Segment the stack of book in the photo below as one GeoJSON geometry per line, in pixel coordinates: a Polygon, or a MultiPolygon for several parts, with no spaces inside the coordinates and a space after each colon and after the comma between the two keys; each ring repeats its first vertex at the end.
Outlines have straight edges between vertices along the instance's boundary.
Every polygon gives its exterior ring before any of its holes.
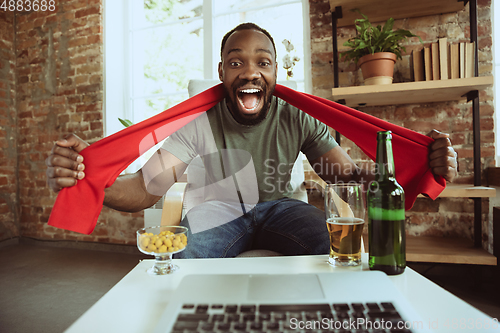
{"type": "Polygon", "coordinates": [[[474,43],[467,42],[455,43],[448,43],[447,38],[441,38],[436,42],[431,43],[418,50],[412,51],[410,63],[413,81],[425,81],[463,78],[474,77],[474,66],[475,60],[474,43]]]}

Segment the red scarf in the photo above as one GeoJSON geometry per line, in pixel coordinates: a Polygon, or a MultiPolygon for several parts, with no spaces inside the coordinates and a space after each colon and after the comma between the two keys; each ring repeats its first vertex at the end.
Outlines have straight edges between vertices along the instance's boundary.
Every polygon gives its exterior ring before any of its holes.
{"type": "MultiPolygon", "coordinates": [[[[94,229],[103,205],[105,187],[111,186],[122,171],[147,150],[179,129],[202,113],[213,107],[225,97],[225,91],[221,83],[157,115],[98,141],[80,152],[85,162],[85,178],[79,181],[76,186],[65,188],[59,192],[49,219],[49,225],[89,235],[94,229]]],[[[273,95],[302,110],[336,130],[355,143],[373,160],[376,158],[377,131],[391,130],[393,138],[393,150],[398,182],[404,187],[406,200],[406,210],[411,208],[418,194],[423,193],[434,199],[441,193],[446,184],[444,178],[433,175],[429,166],[428,153],[428,146],[432,143],[433,139],[405,128],[400,127],[340,104],[325,99],[299,92],[278,84],[273,95]]]]}

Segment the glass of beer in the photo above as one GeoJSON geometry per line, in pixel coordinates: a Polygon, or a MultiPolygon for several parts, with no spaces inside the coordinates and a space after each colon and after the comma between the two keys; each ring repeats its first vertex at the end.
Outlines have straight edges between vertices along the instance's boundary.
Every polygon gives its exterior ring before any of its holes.
{"type": "Polygon", "coordinates": [[[365,221],[365,202],[361,184],[343,183],[337,184],[328,184],[325,190],[325,207],[326,221],[330,239],[330,247],[329,264],[333,266],[356,266],[361,264],[361,255],[362,233],[365,221]]]}

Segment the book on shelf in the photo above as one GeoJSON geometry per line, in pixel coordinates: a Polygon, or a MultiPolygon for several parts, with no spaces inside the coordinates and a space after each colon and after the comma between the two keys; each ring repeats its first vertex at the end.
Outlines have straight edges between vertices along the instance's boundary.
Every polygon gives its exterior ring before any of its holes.
{"type": "Polygon", "coordinates": [[[475,44],[470,42],[466,43],[465,44],[465,77],[467,78],[474,77],[475,75],[475,44]]]}
{"type": "Polygon", "coordinates": [[[413,76],[413,81],[417,82],[418,81],[424,81],[425,79],[424,61],[424,57],[423,50],[413,50],[411,54],[411,60],[410,64],[411,68],[411,72],[413,76]]]}
{"type": "Polygon", "coordinates": [[[459,44],[459,60],[460,64],[459,77],[461,78],[465,78],[465,44],[467,44],[462,42],[460,43],[459,44]]]}
{"type": "Polygon", "coordinates": [[[424,60],[425,78],[426,81],[429,81],[433,79],[432,65],[431,50],[430,46],[424,46],[423,51],[424,60]]]}
{"type": "Polygon", "coordinates": [[[456,44],[450,44],[449,48],[450,50],[450,77],[451,79],[455,79],[460,78],[460,67],[459,48],[459,44],[454,43],[456,44]]]}
{"type": "Polygon", "coordinates": [[[432,72],[432,80],[439,80],[440,78],[440,66],[439,51],[439,47],[438,42],[434,42],[432,43],[431,44],[431,56],[432,66],[431,64],[432,72]]]}
{"type": "Polygon", "coordinates": [[[442,80],[449,79],[449,50],[447,38],[439,38],[438,41],[439,66],[440,79],[442,80]]]}
{"type": "Polygon", "coordinates": [[[455,43],[449,43],[447,38],[439,38],[437,42],[430,43],[425,45],[421,49],[412,51],[410,55],[410,69],[412,80],[416,82],[420,81],[439,80],[475,77],[475,47],[474,43],[467,42],[455,43]]]}

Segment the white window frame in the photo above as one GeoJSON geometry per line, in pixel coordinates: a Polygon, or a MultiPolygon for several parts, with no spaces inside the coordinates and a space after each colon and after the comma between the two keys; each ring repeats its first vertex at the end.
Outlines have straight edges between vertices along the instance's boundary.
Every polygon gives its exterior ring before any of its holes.
{"type": "MultiPolygon", "coordinates": [[[[129,2],[139,0],[105,0],[104,5],[104,114],[103,119],[105,137],[123,129],[123,125],[116,121],[108,121],[107,117],[114,120],[118,118],[132,119],[131,78],[132,69],[130,63],[130,23],[129,2]],[[106,26],[106,22],[113,22],[112,28],[106,26]]],[[[215,59],[219,58],[219,48],[213,47],[212,36],[212,30],[214,18],[212,0],[203,0],[203,18],[204,40],[204,79],[214,79],[218,77],[216,68],[213,64],[215,59]],[[212,18],[207,21],[206,17],[212,18]]],[[[304,47],[304,63],[305,69],[304,80],[305,92],[312,93],[311,62],[311,47],[309,22],[309,0],[291,0],[286,4],[302,2],[304,37],[303,43],[304,47]]],[[[267,8],[270,6],[263,6],[258,10],[267,8]]]]}

